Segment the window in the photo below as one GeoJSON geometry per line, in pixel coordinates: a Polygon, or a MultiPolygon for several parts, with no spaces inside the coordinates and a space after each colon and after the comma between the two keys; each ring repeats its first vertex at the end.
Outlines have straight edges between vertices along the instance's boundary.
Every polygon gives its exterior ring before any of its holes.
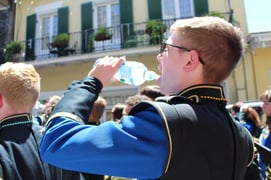
{"type": "Polygon", "coordinates": [[[115,26],[120,24],[120,17],[119,2],[115,0],[110,0],[112,1],[99,1],[95,2],[94,7],[94,28],[97,28],[103,26],[108,27],[115,26]]]}
{"type": "Polygon", "coordinates": [[[104,41],[100,42],[94,42],[95,51],[110,49],[111,50],[115,49],[116,50],[121,48],[120,44],[121,44],[120,30],[118,25],[120,25],[120,10],[119,1],[117,0],[96,0],[94,3],[94,29],[98,29],[100,27],[108,27],[110,32],[112,32],[113,36],[111,40],[104,41]]]}
{"type": "Polygon", "coordinates": [[[97,9],[97,27],[99,27],[103,26],[107,27],[107,21],[108,23],[107,18],[107,9],[106,5],[101,5],[103,6],[98,6],[97,9]]]}
{"type": "Polygon", "coordinates": [[[41,34],[42,37],[54,35],[58,34],[57,33],[57,15],[50,15],[48,16],[42,17],[42,21],[41,34]]]}
{"type": "Polygon", "coordinates": [[[120,12],[119,5],[117,2],[116,4],[112,4],[111,7],[111,15],[112,19],[111,20],[111,24],[112,26],[116,26],[120,24],[120,12]]]}
{"type": "Polygon", "coordinates": [[[46,50],[47,48],[47,44],[52,41],[52,37],[57,35],[58,28],[57,30],[57,28],[58,18],[56,13],[54,13],[52,14],[46,15],[40,18],[41,20],[41,28],[40,26],[41,37],[44,37],[43,41],[42,39],[41,50],[46,50]]]}
{"type": "Polygon", "coordinates": [[[182,18],[194,16],[194,7],[193,0],[162,0],[162,5],[163,19],[167,19],[182,18]]]}
{"type": "Polygon", "coordinates": [[[38,55],[42,54],[46,54],[46,56],[49,52],[48,45],[48,43],[52,42],[53,36],[57,35],[58,31],[58,8],[62,8],[62,3],[61,1],[57,1],[52,3],[40,6],[35,7],[36,19],[36,30],[35,53],[38,55]]]}

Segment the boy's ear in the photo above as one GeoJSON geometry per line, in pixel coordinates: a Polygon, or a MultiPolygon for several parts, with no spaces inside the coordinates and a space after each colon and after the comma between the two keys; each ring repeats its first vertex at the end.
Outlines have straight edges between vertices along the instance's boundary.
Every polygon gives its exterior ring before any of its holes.
{"type": "Polygon", "coordinates": [[[186,63],[187,67],[189,67],[191,69],[192,68],[193,69],[194,68],[200,63],[198,54],[195,50],[191,50],[189,53],[189,61],[187,61],[187,65],[186,63]]]}
{"type": "Polygon", "coordinates": [[[196,64],[200,63],[199,58],[198,52],[194,50],[191,50],[190,53],[190,57],[195,64],[196,62],[196,64]]]}

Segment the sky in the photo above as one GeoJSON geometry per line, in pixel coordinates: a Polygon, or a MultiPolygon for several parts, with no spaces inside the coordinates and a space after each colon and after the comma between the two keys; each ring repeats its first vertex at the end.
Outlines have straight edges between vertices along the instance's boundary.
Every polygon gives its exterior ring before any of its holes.
{"type": "Polygon", "coordinates": [[[271,31],[271,0],[245,0],[246,15],[247,17],[248,29],[249,33],[262,32],[271,31]]]}

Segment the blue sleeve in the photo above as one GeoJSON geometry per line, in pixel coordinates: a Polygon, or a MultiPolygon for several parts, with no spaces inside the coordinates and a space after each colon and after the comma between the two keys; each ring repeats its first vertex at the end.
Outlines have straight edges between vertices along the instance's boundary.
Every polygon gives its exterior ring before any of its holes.
{"type": "Polygon", "coordinates": [[[252,134],[254,133],[255,129],[255,125],[251,122],[246,122],[241,124],[252,134]]]}
{"type": "Polygon", "coordinates": [[[62,117],[56,118],[47,128],[41,144],[41,154],[43,159],[49,163],[64,168],[84,172],[89,172],[99,174],[105,174],[124,177],[147,178],[154,178],[162,175],[167,159],[167,145],[165,133],[163,127],[162,121],[156,112],[152,111],[139,113],[137,117],[128,116],[123,119],[123,123],[119,124],[112,121],[103,123],[99,126],[82,125],[73,120],[62,117]]]}
{"type": "MultiPolygon", "coordinates": [[[[86,125],[78,122],[71,118],[61,116],[53,118],[45,130],[40,147],[41,156],[43,160],[53,165],[67,169],[84,172],[125,177],[129,177],[143,179],[157,178],[162,175],[166,165],[168,156],[168,143],[162,120],[154,108],[150,107],[144,111],[138,113],[134,116],[127,116],[123,118],[121,124],[112,121],[106,122],[98,126],[86,125]]],[[[66,101],[65,94],[62,101],[56,111],[61,112],[66,109],[72,110],[62,105],[66,101]]],[[[74,108],[73,113],[79,113],[78,116],[83,117],[84,111],[74,108]]],[[[92,102],[88,102],[88,106],[91,107],[92,102]]],[[[71,98],[73,93],[70,93],[69,98],[71,98]]],[[[65,106],[71,106],[69,103],[65,106]]],[[[94,97],[93,94],[89,96],[94,97]]]]}

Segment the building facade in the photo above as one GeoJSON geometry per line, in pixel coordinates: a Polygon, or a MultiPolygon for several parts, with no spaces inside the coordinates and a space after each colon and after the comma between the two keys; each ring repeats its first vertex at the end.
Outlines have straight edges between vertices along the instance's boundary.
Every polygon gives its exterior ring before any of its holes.
{"type": "MultiPolygon", "coordinates": [[[[169,26],[177,19],[205,15],[212,11],[216,11],[220,12],[229,20],[233,17],[235,22],[240,26],[250,41],[249,47],[237,68],[227,80],[224,84],[229,102],[252,100],[258,99],[259,95],[270,83],[270,76],[271,62],[267,62],[270,55],[270,44],[268,38],[264,39],[266,47],[256,45],[263,40],[256,35],[253,36],[247,33],[246,13],[245,12],[243,1],[217,0],[76,0],[60,0],[56,1],[52,0],[16,0],[16,21],[14,29],[16,35],[16,40],[22,42],[24,48],[18,61],[25,61],[34,65],[42,78],[42,92],[41,99],[47,98],[48,96],[56,94],[61,94],[73,80],[80,79],[86,75],[96,59],[107,55],[116,56],[126,56],[127,60],[143,62],[150,70],[157,71],[157,65],[156,58],[161,40],[168,37],[169,33],[169,26]],[[52,47],[54,40],[58,35],[64,33],[68,34],[69,38],[65,48],[56,47],[52,47]],[[151,33],[146,29],[150,22],[155,23],[159,22],[166,28],[162,28],[161,32],[151,33]],[[105,39],[100,41],[96,40],[96,34],[101,27],[105,27],[109,32],[109,39],[105,39]]],[[[102,95],[107,99],[108,103],[107,112],[115,102],[122,102],[130,95],[137,93],[141,87],[133,87],[118,83],[114,83],[111,87],[105,88],[102,95]]],[[[155,82],[148,82],[142,85],[152,84],[155,82]]],[[[109,113],[104,118],[108,119],[109,113]]]]}

